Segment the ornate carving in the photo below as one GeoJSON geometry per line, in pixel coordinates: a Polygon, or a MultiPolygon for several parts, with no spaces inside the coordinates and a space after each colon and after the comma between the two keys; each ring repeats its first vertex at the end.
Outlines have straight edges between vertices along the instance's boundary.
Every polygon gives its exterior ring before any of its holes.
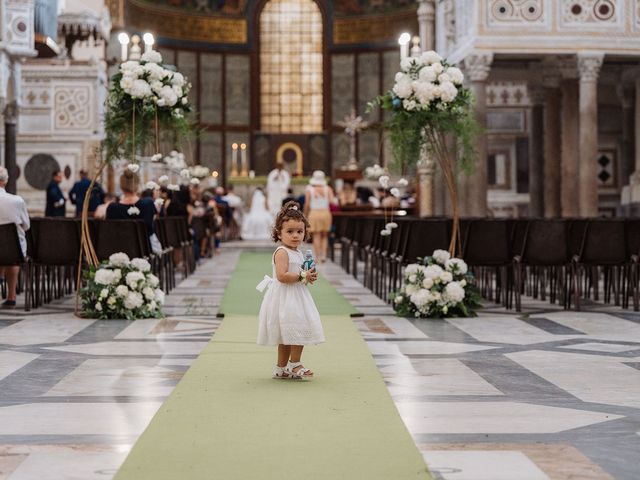
{"type": "Polygon", "coordinates": [[[578,54],[578,66],[580,78],[580,81],[589,82],[597,82],[601,66],[602,66],[604,55],[602,54],[595,54],[592,53],[588,54],[578,54]]]}
{"type": "Polygon", "coordinates": [[[69,87],[57,88],[55,92],[55,128],[65,130],[86,128],[91,126],[91,106],[90,102],[91,96],[89,87],[85,86],[75,86],[69,87]]]}
{"type": "Polygon", "coordinates": [[[488,25],[492,26],[536,23],[545,23],[547,15],[544,9],[544,2],[541,0],[492,0],[488,13],[488,25]]]}
{"type": "Polygon", "coordinates": [[[594,25],[603,24],[619,24],[622,13],[622,8],[617,8],[621,1],[619,0],[562,0],[562,6],[560,22],[561,26],[572,26],[584,24],[590,24],[594,25]]]}
{"type": "Polygon", "coordinates": [[[464,69],[467,77],[474,82],[478,81],[479,82],[486,81],[489,75],[493,58],[493,53],[476,53],[468,56],[464,59],[464,69]]]}
{"type": "Polygon", "coordinates": [[[456,32],[455,9],[455,5],[453,0],[443,0],[442,5],[444,21],[444,29],[445,41],[447,48],[452,45],[456,44],[456,32]]]}
{"type": "Polygon", "coordinates": [[[504,81],[506,82],[493,82],[489,83],[486,90],[487,94],[487,107],[520,107],[530,105],[530,100],[527,89],[527,84],[523,82],[504,81]]]}

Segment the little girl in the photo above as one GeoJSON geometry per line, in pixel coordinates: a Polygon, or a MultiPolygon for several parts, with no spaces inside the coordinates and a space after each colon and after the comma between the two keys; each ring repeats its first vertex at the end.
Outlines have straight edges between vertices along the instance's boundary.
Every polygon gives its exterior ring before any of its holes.
{"type": "Polygon", "coordinates": [[[259,316],[258,345],[278,345],[278,353],[277,364],[273,372],[273,378],[312,378],[313,372],[303,366],[300,361],[304,345],[321,343],[325,341],[319,313],[306,285],[316,281],[317,273],[314,269],[307,271],[300,269],[305,259],[298,247],[304,241],[308,231],[309,225],[297,202],[290,201],[284,205],[277,215],[272,233],[272,237],[275,242],[281,242],[272,256],[273,280],[267,276],[257,288],[261,291],[268,287],[261,306],[259,316]]]}

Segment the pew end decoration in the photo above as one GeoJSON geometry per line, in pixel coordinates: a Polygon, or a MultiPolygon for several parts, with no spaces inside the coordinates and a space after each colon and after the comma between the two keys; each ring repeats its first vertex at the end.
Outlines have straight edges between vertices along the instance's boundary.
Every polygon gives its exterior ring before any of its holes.
{"type": "Polygon", "coordinates": [[[480,129],[473,113],[473,96],[470,90],[463,85],[464,76],[461,70],[451,65],[436,52],[428,51],[417,57],[409,57],[402,60],[401,69],[396,75],[393,88],[369,103],[369,112],[378,106],[390,112],[390,117],[383,126],[388,129],[394,158],[403,174],[416,165],[423,155],[434,157],[441,170],[451,199],[453,225],[449,253],[453,256],[460,252],[459,212],[456,176],[459,171],[471,172],[475,162],[474,141],[480,129]]]}
{"type": "Polygon", "coordinates": [[[453,317],[467,317],[476,316],[475,310],[480,307],[480,295],[472,281],[472,277],[465,262],[458,258],[452,258],[447,250],[435,250],[431,256],[419,259],[419,263],[409,264],[404,271],[403,285],[399,291],[391,294],[394,309],[399,316],[408,317],[436,318],[453,317]]]}
{"type": "Polygon", "coordinates": [[[143,318],[163,318],[162,307],[166,294],[158,287],[160,279],[150,272],[150,265],[147,260],[139,258],[130,259],[125,253],[114,253],[109,259],[98,266],[91,266],[84,272],[85,286],[80,290],[80,295],[84,314],[90,318],[107,319],[126,319],[131,320],[143,318]]]}

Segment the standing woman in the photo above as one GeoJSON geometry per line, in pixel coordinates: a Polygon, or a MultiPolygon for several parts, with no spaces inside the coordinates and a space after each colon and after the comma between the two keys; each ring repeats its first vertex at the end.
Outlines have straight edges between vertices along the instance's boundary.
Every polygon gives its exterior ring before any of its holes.
{"type": "Polygon", "coordinates": [[[310,224],[310,231],[313,236],[313,245],[317,259],[322,263],[326,260],[328,243],[328,238],[332,223],[332,216],[330,210],[330,206],[334,201],[334,194],[332,188],[327,185],[324,172],[316,169],[313,173],[305,192],[305,197],[304,210],[310,224]]]}

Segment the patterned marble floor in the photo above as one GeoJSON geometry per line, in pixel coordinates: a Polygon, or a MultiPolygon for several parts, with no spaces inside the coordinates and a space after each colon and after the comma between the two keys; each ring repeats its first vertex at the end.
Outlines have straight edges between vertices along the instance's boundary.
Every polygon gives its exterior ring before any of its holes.
{"type": "MultiPolygon", "coordinates": [[[[396,318],[388,306],[334,264],[324,264],[323,273],[364,316],[354,319],[367,343],[403,419],[437,480],[640,479],[640,315],[616,308],[596,308],[589,313],[564,312],[545,303],[529,301],[522,315],[487,306],[478,318],[434,321],[396,318]]],[[[0,480],[110,479],[142,431],[218,327],[217,308],[241,249],[261,248],[261,244],[226,244],[221,255],[203,264],[167,297],[167,319],[131,322],[82,320],[72,317],[72,298],[26,314],[22,311],[0,311],[0,480]]]]}

